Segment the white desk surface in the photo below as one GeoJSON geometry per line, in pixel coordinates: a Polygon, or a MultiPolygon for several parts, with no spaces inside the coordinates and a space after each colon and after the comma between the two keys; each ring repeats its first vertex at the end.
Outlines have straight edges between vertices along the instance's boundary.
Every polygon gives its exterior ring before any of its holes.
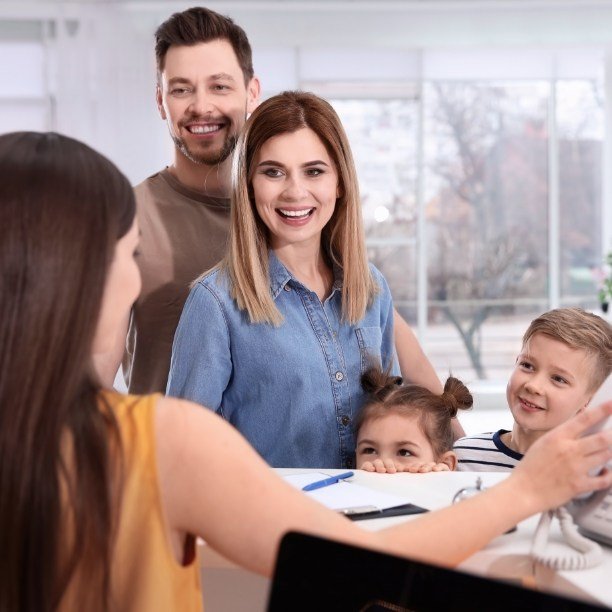
{"type": "MultiPolygon", "coordinates": [[[[604,546],[604,564],[589,570],[567,571],[554,571],[533,563],[529,556],[532,536],[539,518],[533,517],[520,523],[515,532],[498,537],[482,550],[464,562],[459,569],[493,577],[508,579],[519,584],[529,585],[612,607],[612,548],[604,546]]],[[[484,487],[490,486],[508,476],[502,473],[447,472],[428,474],[372,474],[356,470],[354,480],[363,485],[382,491],[406,496],[411,502],[431,510],[442,508],[450,505],[453,495],[461,488],[474,485],[478,476],[482,478],[484,487]]],[[[202,547],[202,572],[205,608],[209,612],[239,612],[243,610],[264,610],[266,605],[268,581],[237,568],[209,549],[202,547]],[[235,597],[232,604],[230,593],[235,597]],[[246,603],[243,609],[241,601],[246,603]]],[[[391,525],[414,519],[417,515],[358,521],[358,525],[366,529],[376,530],[391,525]]],[[[556,523],[551,530],[551,547],[561,546],[560,532],[556,523]]],[[[312,471],[300,469],[276,469],[280,475],[312,471]]],[[[330,475],[344,470],[316,470],[330,475]]]]}

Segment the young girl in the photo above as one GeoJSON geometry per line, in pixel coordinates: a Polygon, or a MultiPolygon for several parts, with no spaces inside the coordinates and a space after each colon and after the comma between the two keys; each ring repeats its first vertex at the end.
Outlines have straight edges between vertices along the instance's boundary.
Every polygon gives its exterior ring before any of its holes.
{"type": "Polygon", "coordinates": [[[392,376],[377,368],[371,368],[362,376],[362,385],[370,396],[356,420],[356,464],[359,469],[378,473],[447,471],[455,469],[457,461],[455,454],[452,450],[453,440],[451,421],[457,414],[458,409],[469,409],[473,403],[471,394],[462,382],[452,377],[447,378],[442,395],[435,394],[423,387],[403,384],[400,377],[392,376]]]}

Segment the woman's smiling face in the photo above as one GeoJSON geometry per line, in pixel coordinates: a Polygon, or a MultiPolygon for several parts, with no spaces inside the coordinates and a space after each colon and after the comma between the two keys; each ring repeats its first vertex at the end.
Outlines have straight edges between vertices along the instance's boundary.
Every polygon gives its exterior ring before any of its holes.
{"type": "Polygon", "coordinates": [[[338,175],[335,165],[322,141],[311,128],[302,128],[295,132],[280,134],[271,138],[264,143],[254,161],[252,185],[257,213],[270,231],[271,247],[275,249],[294,244],[320,244],[321,232],[333,215],[338,194],[338,175]]]}

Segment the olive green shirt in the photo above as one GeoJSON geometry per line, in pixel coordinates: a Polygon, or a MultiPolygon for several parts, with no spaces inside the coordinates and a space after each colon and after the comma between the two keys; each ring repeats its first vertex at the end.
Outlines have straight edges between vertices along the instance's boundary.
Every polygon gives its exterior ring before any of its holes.
{"type": "Polygon", "coordinates": [[[165,392],[174,335],[192,281],[219,262],[226,252],[230,208],[228,199],[211,197],[184,186],[166,169],[153,175],[135,187],[138,221],[141,234],[138,261],[142,278],[142,291],[132,310],[123,362],[124,377],[130,393],[141,394],[165,392]]]}

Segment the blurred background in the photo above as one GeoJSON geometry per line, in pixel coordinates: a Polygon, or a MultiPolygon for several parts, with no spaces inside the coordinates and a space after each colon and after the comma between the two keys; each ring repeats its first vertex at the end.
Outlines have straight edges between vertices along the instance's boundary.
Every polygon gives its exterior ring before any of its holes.
{"type": "MultiPolygon", "coordinates": [[[[427,0],[266,0],[204,2],[206,6],[235,19],[246,31],[253,46],[255,70],[262,82],[264,98],[287,88],[311,89],[330,100],[344,121],[357,163],[370,258],[388,278],[397,307],[413,326],[442,379],[451,371],[471,386],[484,404],[505,408],[503,390],[528,323],[539,313],[557,306],[578,305],[600,313],[596,287],[606,252],[612,249],[612,4],[607,0],[427,0]]],[[[59,131],[79,138],[109,156],[136,184],[172,160],[172,143],[156,110],[153,32],[171,13],[193,6],[195,2],[142,0],[0,1],[0,132],[22,129],[59,131]]]]}

